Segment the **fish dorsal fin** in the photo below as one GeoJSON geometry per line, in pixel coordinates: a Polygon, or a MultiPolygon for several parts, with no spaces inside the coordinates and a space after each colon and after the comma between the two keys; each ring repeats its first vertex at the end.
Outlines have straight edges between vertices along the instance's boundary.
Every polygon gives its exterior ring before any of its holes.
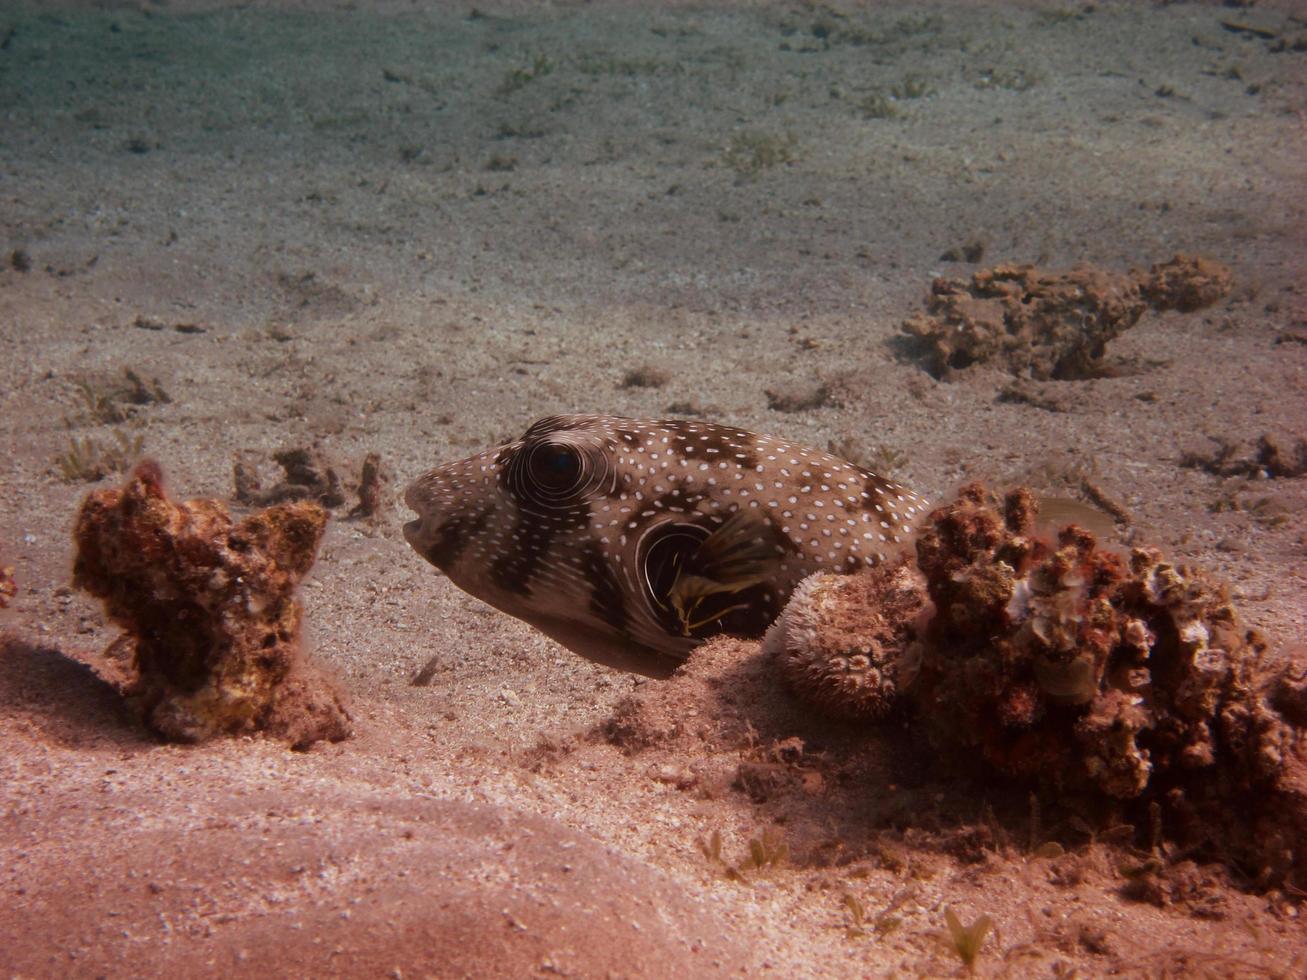
{"type": "Polygon", "coordinates": [[[706,608],[703,603],[711,597],[738,593],[769,580],[774,576],[780,557],[776,547],[775,533],[769,522],[737,510],[683,558],[667,597],[686,634],[723,617],[738,606],[719,607],[717,602],[706,608]]]}

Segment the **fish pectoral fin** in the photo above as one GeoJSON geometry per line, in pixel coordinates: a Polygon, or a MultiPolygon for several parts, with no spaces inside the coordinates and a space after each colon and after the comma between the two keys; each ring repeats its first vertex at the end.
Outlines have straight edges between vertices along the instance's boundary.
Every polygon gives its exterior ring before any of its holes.
{"type": "Polygon", "coordinates": [[[667,594],[686,635],[692,631],[722,618],[730,612],[743,607],[742,603],[708,611],[708,615],[695,619],[704,601],[714,596],[738,593],[773,578],[780,560],[775,541],[775,533],[769,523],[737,511],[685,557],[667,594]]]}
{"type": "Polygon", "coordinates": [[[713,595],[736,592],[757,583],[751,582],[741,584],[725,583],[696,575],[682,575],[677,578],[669,594],[671,605],[687,628],[703,624],[690,624],[689,619],[704,600],[713,595]]]}
{"type": "Polygon", "coordinates": [[[714,591],[738,591],[771,577],[780,560],[775,538],[776,533],[770,522],[737,511],[700,543],[684,564],[684,573],[693,577],[700,577],[719,583],[722,587],[714,591]]]}

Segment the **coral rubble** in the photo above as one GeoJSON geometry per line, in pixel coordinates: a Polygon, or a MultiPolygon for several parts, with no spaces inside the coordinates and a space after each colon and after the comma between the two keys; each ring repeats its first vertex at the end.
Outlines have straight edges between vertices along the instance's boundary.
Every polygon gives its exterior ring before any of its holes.
{"type": "Polygon", "coordinates": [[[336,469],[318,447],[296,447],[276,452],[272,457],[284,472],[284,478],[271,488],[263,489],[258,476],[257,463],[251,459],[239,457],[234,462],[233,470],[236,501],[242,504],[264,506],[292,501],[312,500],[328,508],[338,507],[346,501],[336,469]]]}
{"type": "Polygon", "coordinates": [[[1221,438],[1211,438],[1215,445],[1212,449],[1187,449],[1180,454],[1180,466],[1199,469],[1220,477],[1244,476],[1258,479],[1295,478],[1307,475],[1307,439],[1300,438],[1291,443],[1269,434],[1262,434],[1251,449],[1221,438]]]}
{"type": "Polygon", "coordinates": [[[132,649],[135,675],[124,691],[151,729],[168,739],[192,742],[223,734],[264,732],[301,748],[321,739],[340,740],[350,733],[350,717],[338,694],[304,661],[300,646],[301,607],[295,596],[295,587],[312,566],[327,516],[316,503],[300,502],[267,508],[235,524],[222,504],[211,499],[175,503],[164,494],[160,466],[149,460],[137,466],[123,489],[95,491],[83,503],[75,529],[74,583],[104,601],[107,615],[127,632],[115,645],[132,649]]]}
{"type": "MultiPolygon", "coordinates": [[[[272,454],[272,459],[283,472],[283,477],[273,486],[265,488],[261,483],[259,469],[261,454],[251,451],[240,452],[233,461],[234,498],[238,503],[251,506],[266,506],[288,502],[311,500],[330,510],[342,506],[347,498],[337,467],[323,450],[315,446],[289,448],[272,454]]],[[[358,502],[348,513],[347,517],[374,517],[382,507],[382,496],[387,479],[378,453],[369,452],[364,459],[357,488],[358,502]]]]}
{"type": "Polygon", "coordinates": [[[1151,549],[1135,549],[1129,557],[1099,548],[1091,534],[1071,525],[1050,542],[1033,533],[1037,508],[1029,490],[1012,491],[998,510],[974,483],[951,505],[936,511],[918,544],[918,561],[937,611],[923,634],[913,696],[933,734],[943,743],[972,745],[989,763],[1013,775],[1052,780],[1072,789],[1091,788],[1115,798],[1132,798],[1195,773],[1216,773],[1242,791],[1276,782],[1289,731],[1267,704],[1259,670],[1266,644],[1255,631],[1242,629],[1225,592],[1195,569],[1172,565],[1151,549]]]}
{"type": "Polygon", "coordinates": [[[913,723],[943,757],[971,769],[978,761],[1014,780],[1064,796],[1165,807],[1176,836],[1218,850],[1264,880],[1278,880],[1291,868],[1307,871],[1307,782],[1304,778],[1304,681],[1269,667],[1264,639],[1240,624],[1225,589],[1195,569],[1169,563],[1153,549],[1134,549],[1128,556],[1099,546],[1090,532],[1071,524],[1050,537],[1039,528],[1037,498],[1023,487],[996,501],[980,484],[971,484],[951,504],[933,511],[917,543],[917,563],[924,586],[903,568],[859,573],[857,585],[818,575],[797,590],[781,620],[782,641],[771,644],[796,691],[821,707],[837,706],[842,714],[873,718],[885,712],[875,698],[892,699],[895,684],[915,713],[913,723]],[[849,709],[868,687],[867,674],[894,681],[871,686],[875,710],[849,709]],[[855,683],[848,678],[854,650],[867,661],[855,683]]]}
{"type": "Polygon", "coordinates": [[[945,379],[950,373],[983,362],[993,362],[1014,375],[1042,380],[1073,380],[1099,375],[1107,343],[1133,326],[1150,306],[1156,310],[1174,309],[1189,312],[1214,303],[1229,291],[1232,276],[1227,268],[1205,259],[1179,255],[1169,262],[1123,275],[1084,265],[1062,272],[1050,272],[1031,265],[1005,264],[975,272],[970,280],[942,277],[934,279],[926,312],[914,315],[902,323],[903,332],[917,340],[926,370],[945,379]]]}
{"type": "Polygon", "coordinates": [[[1192,312],[1214,304],[1229,293],[1233,279],[1231,271],[1223,265],[1201,257],[1178,254],[1170,262],[1153,265],[1147,274],[1136,271],[1131,274],[1139,284],[1143,295],[1155,310],[1177,310],[1183,312],[1192,312]]]}

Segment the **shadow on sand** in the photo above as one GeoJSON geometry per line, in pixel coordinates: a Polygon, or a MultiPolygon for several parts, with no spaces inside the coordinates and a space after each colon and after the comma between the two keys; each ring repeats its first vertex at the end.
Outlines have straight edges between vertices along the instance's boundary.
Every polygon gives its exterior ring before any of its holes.
{"type": "Polygon", "coordinates": [[[0,713],[26,719],[54,742],[72,748],[103,746],[107,741],[122,748],[150,745],[155,743],[136,723],[117,689],[88,666],[56,647],[36,644],[20,636],[0,637],[0,713]]]}

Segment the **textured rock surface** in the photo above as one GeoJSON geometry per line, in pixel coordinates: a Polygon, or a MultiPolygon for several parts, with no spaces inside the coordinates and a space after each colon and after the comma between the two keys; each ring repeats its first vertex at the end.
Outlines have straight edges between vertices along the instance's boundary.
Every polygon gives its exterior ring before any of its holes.
{"type": "Polygon", "coordinates": [[[919,341],[924,367],[938,378],[976,364],[990,362],[1014,375],[1041,380],[1074,380],[1100,374],[1107,343],[1134,326],[1149,307],[1190,312],[1214,303],[1228,293],[1232,279],[1229,269],[1207,259],[1178,255],[1172,261],[1156,265],[1147,273],[1118,274],[1084,264],[1063,272],[1050,272],[1031,265],[1005,264],[973,273],[970,281],[943,277],[934,279],[926,311],[904,321],[902,331],[919,341]]]}
{"type": "Polygon", "coordinates": [[[1265,643],[1256,632],[1242,628],[1226,592],[1199,571],[1165,562],[1156,550],[1138,548],[1128,557],[1097,547],[1092,535],[1074,526],[1062,530],[1054,543],[1035,534],[1036,504],[1028,490],[1010,492],[1000,508],[974,483],[953,504],[935,511],[918,547],[919,562],[938,612],[923,634],[920,668],[912,694],[928,727],[942,743],[974,747],[988,762],[1013,775],[1059,783],[1069,789],[1091,788],[1121,800],[1161,792],[1188,779],[1219,776],[1234,792],[1275,786],[1293,733],[1266,701],[1273,677],[1263,666],[1265,643]]]}
{"type": "Polygon", "coordinates": [[[164,493],[159,465],[147,461],[138,466],[123,489],[96,491],[85,500],[76,524],[75,584],[103,600],[108,616],[127,632],[115,643],[115,659],[130,659],[131,676],[124,689],[151,729],[168,739],[193,742],[219,735],[263,731],[301,748],[321,739],[339,740],[350,734],[349,715],[337,693],[307,665],[301,654],[301,609],[294,590],[312,565],[326,522],[326,513],[313,502],[272,507],[234,523],[221,503],[207,499],[175,504],[164,493]]]}
{"type": "Polygon", "coordinates": [[[1241,625],[1226,590],[1198,570],[1168,562],[1154,549],[1134,549],[1129,556],[1099,547],[1091,533],[1071,524],[1050,537],[1039,527],[1036,497],[1023,487],[996,501],[980,484],[971,484],[949,505],[933,510],[916,546],[922,580],[905,568],[873,569],[845,580],[814,575],[797,592],[768,640],[798,695],[841,717],[883,718],[901,695],[915,711],[909,724],[923,729],[944,758],[967,770],[980,761],[1014,780],[1056,795],[1164,807],[1173,836],[1240,864],[1260,881],[1274,882],[1307,864],[1307,810],[1299,784],[1303,775],[1302,678],[1268,662],[1265,639],[1241,625]]]}

